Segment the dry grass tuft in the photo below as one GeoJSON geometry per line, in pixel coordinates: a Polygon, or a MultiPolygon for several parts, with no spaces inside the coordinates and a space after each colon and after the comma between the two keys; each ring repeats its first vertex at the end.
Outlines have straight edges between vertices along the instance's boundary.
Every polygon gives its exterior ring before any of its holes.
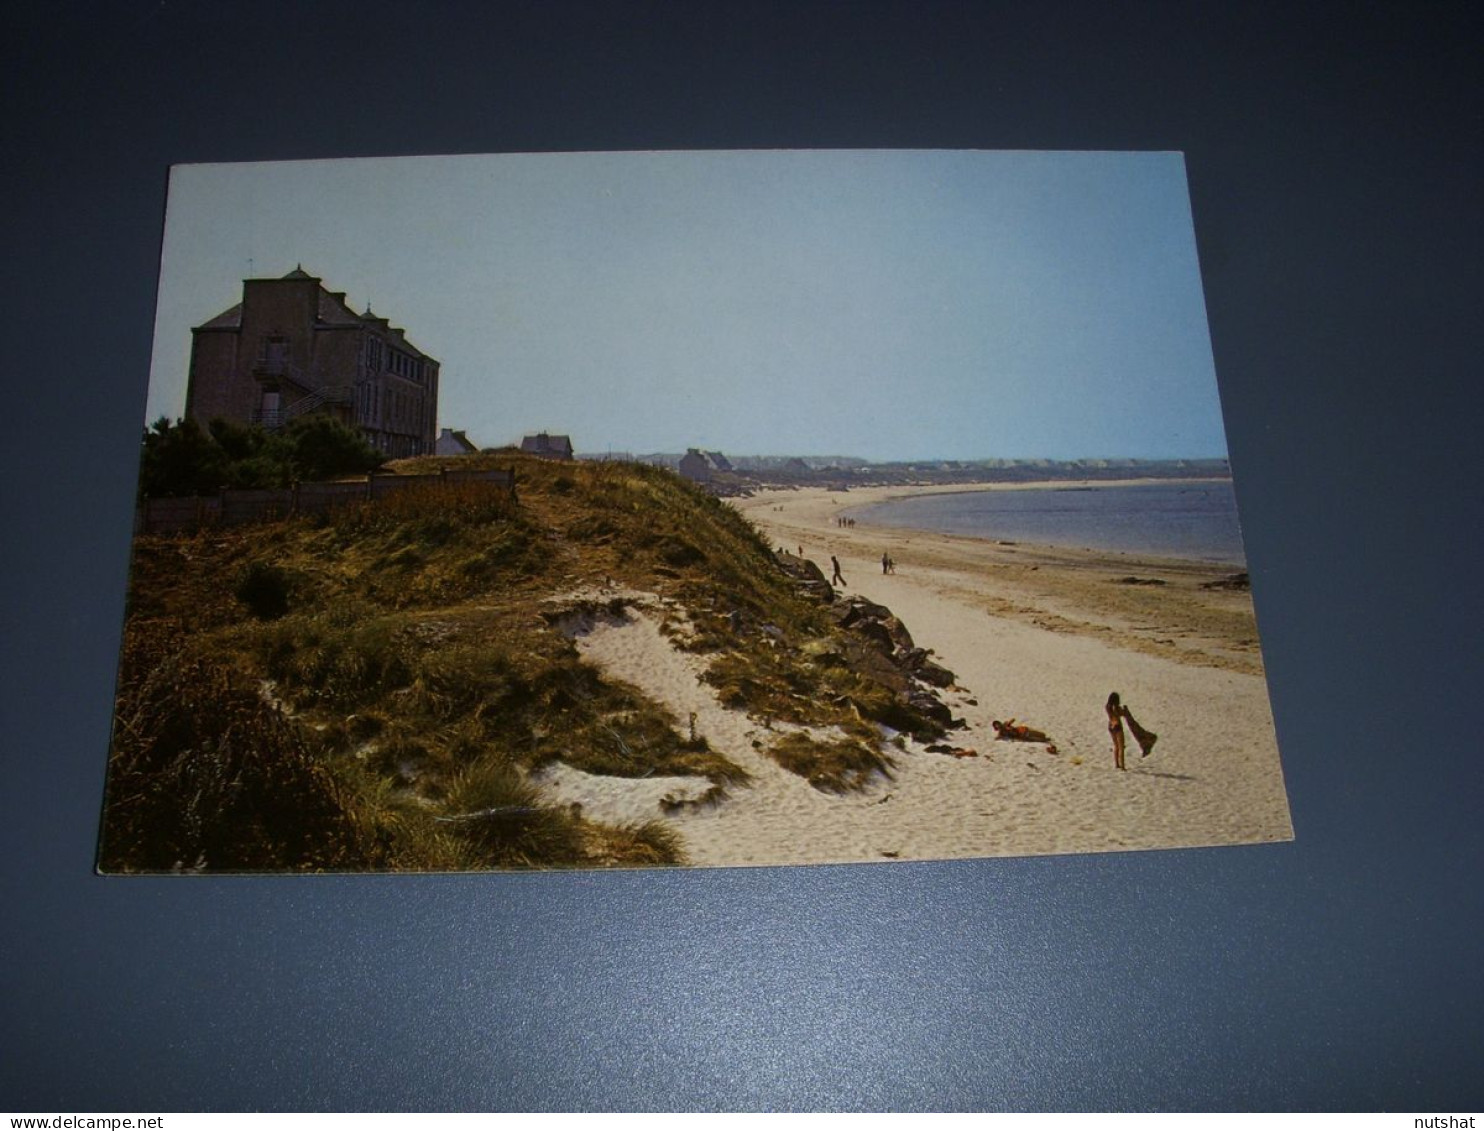
{"type": "Polygon", "coordinates": [[[135,625],[126,639],[106,805],[98,863],[103,871],[310,871],[378,866],[380,854],[354,818],[352,799],[322,763],[311,754],[296,728],[252,690],[244,689],[227,668],[194,652],[175,625],[135,625]]]}
{"type": "Polygon", "coordinates": [[[865,789],[879,776],[891,781],[894,763],[889,757],[863,742],[849,739],[829,741],[819,740],[802,733],[794,733],[785,736],[766,749],[766,753],[785,769],[806,779],[811,786],[823,792],[843,793],[865,789]]]}

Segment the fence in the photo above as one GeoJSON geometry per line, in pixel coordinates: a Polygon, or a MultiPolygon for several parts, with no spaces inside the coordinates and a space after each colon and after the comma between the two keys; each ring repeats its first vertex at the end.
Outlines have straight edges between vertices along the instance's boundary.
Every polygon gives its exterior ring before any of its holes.
{"type": "Polygon", "coordinates": [[[306,482],[284,489],[226,489],[215,496],[145,499],[136,510],[134,534],[169,534],[213,525],[227,526],[279,519],[292,515],[323,514],[337,507],[375,500],[403,490],[420,486],[437,488],[461,483],[488,483],[514,494],[516,477],[514,469],[462,470],[443,470],[435,474],[413,475],[367,475],[364,480],[344,482],[306,482]]]}

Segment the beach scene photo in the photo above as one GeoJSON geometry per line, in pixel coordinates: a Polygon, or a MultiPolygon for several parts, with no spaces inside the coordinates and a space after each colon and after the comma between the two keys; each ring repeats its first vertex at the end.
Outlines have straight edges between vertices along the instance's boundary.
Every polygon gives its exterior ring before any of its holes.
{"type": "Polygon", "coordinates": [[[1293,839],[1204,307],[1185,168],[1180,154],[941,151],[748,151],[526,154],[180,166],[171,170],[98,869],[104,873],[403,872],[872,863],[1259,844],[1293,839]]]}

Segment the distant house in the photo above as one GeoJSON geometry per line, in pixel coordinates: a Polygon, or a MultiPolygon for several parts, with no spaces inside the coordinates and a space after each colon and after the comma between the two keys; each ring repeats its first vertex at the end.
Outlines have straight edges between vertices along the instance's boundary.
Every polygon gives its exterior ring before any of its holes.
{"type": "Polygon", "coordinates": [[[678,471],[686,479],[699,483],[710,483],[717,473],[733,471],[732,466],[725,456],[718,452],[710,452],[691,447],[680,460],[678,466],[678,471]]]}
{"type": "Polygon", "coordinates": [[[523,453],[549,459],[570,460],[574,459],[574,451],[569,435],[553,435],[543,432],[524,437],[519,448],[523,453]]]}
{"type": "Polygon", "coordinates": [[[443,428],[437,438],[434,448],[435,454],[443,456],[473,454],[479,452],[477,446],[467,439],[466,432],[443,428]]]}
{"type": "Polygon", "coordinates": [[[345,293],[326,290],[321,280],[298,267],[282,277],[244,279],[242,302],[193,328],[185,415],[204,424],[216,417],[277,429],[308,413],[329,415],[359,429],[370,445],[393,457],[425,454],[433,449],[440,364],[411,343],[403,331],[368,310],[359,315],[347,305],[345,293]]]}

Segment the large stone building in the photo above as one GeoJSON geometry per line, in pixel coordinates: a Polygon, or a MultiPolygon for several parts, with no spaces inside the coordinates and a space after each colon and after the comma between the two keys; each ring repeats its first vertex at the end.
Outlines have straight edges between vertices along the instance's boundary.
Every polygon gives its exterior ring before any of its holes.
{"type": "Polygon", "coordinates": [[[281,278],[244,279],[242,302],[194,329],[185,414],[204,424],[217,417],[276,429],[307,413],[327,413],[359,428],[371,445],[395,458],[432,452],[436,433],[439,363],[412,345],[403,331],[369,311],[359,315],[347,306],[345,293],[327,291],[320,280],[298,268],[281,278]]]}

